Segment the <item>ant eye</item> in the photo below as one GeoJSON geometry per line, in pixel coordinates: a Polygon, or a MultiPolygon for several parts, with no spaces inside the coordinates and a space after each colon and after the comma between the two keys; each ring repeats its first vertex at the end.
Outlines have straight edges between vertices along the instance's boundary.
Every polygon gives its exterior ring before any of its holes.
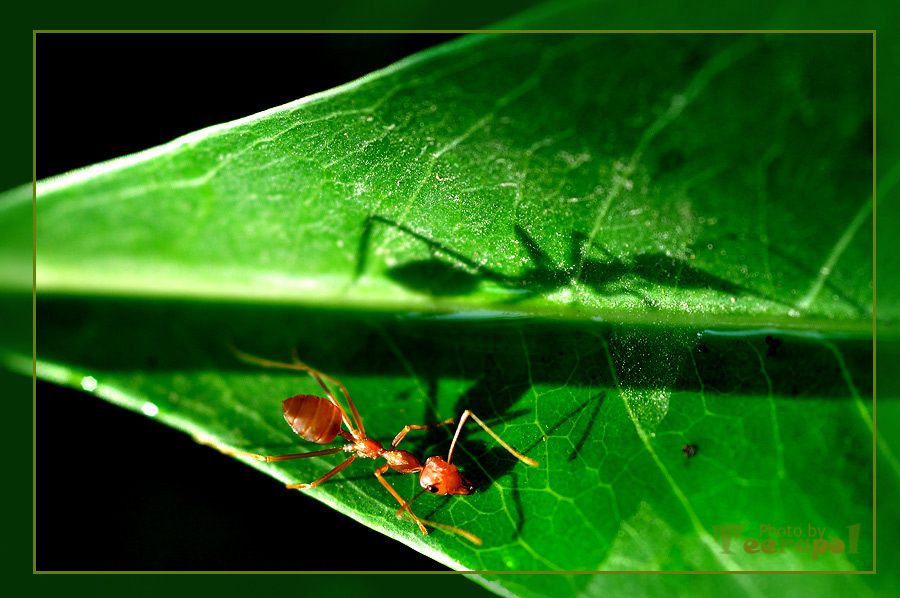
{"type": "Polygon", "coordinates": [[[426,490],[431,493],[437,493],[439,489],[437,488],[439,487],[432,485],[430,485],[426,487],[426,490]]]}

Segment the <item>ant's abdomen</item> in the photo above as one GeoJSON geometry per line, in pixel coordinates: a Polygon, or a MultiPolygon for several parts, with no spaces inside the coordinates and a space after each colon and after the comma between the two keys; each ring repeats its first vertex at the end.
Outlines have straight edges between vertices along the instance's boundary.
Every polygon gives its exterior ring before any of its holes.
{"type": "Polygon", "coordinates": [[[308,441],[320,444],[327,444],[332,442],[340,430],[342,420],[341,413],[336,406],[327,399],[313,395],[299,395],[285,399],[282,403],[284,417],[295,433],[308,441]]]}

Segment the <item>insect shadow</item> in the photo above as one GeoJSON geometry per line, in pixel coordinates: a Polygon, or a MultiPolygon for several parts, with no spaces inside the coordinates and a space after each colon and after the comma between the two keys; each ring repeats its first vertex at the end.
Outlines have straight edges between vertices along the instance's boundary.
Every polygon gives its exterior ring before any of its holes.
{"type": "Polygon", "coordinates": [[[390,267],[385,273],[391,280],[410,290],[436,297],[460,296],[474,292],[486,280],[506,289],[512,296],[505,299],[501,303],[515,303],[537,295],[543,295],[579,282],[589,287],[598,294],[609,296],[620,293],[635,295],[651,308],[657,307],[656,302],[644,291],[657,287],[692,289],[709,289],[734,296],[746,295],[781,303],[776,299],[749,289],[695,267],[685,260],[660,253],[639,254],[627,259],[617,258],[579,231],[572,231],[570,239],[569,264],[561,266],[552,259],[523,227],[516,223],[513,230],[516,240],[529,257],[530,265],[518,274],[510,275],[488,268],[448,246],[427,237],[402,224],[378,215],[372,215],[366,220],[360,240],[355,277],[360,277],[366,268],[373,225],[379,223],[404,233],[426,245],[432,253],[432,258],[414,260],[390,267]],[[603,260],[590,256],[594,248],[603,254],[603,260]],[[636,289],[632,281],[643,287],[636,289]]]}

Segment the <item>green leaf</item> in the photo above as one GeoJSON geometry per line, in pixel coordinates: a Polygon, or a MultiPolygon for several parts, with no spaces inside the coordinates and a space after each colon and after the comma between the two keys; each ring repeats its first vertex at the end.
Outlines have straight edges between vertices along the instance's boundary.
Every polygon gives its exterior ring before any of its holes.
{"type": "Polygon", "coordinates": [[[851,265],[870,255],[870,245],[857,232],[870,215],[870,100],[867,64],[833,73],[816,61],[843,67],[868,57],[867,35],[852,36],[814,61],[826,38],[793,39],[776,36],[588,36],[480,35],[426,52],[347,86],[224,126],[210,128],[147,152],[41,184],[38,243],[43,249],[36,283],[47,292],[87,292],[136,296],[227,297],[240,300],[317,303],[356,309],[434,309],[433,296],[450,296],[441,309],[507,306],[514,311],[630,322],[659,321],[733,325],[764,316],[769,323],[788,325],[798,316],[827,320],[829,327],[865,331],[871,273],[854,267],[831,272],[831,254],[851,265]],[[85,221],[104,235],[86,235],[85,221]]]}
{"type": "MultiPolygon", "coordinates": [[[[419,515],[481,536],[481,548],[442,530],[423,537],[411,523],[393,518],[397,503],[361,463],[307,494],[453,568],[487,571],[706,570],[866,571],[872,569],[872,154],[871,39],[869,35],[480,35],[463,37],[342,87],[229,124],[199,131],[164,146],[38,184],[39,377],[80,388],[204,439],[240,450],[277,454],[317,449],[293,436],[278,410],[279,399],[318,390],[314,381],[296,373],[251,367],[236,360],[228,345],[274,360],[288,360],[292,347],[307,362],[343,381],[354,396],[371,437],[387,442],[406,424],[434,424],[470,409],[540,466],[519,463],[475,426],[462,434],[457,463],[480,491],[470,497],[422,497],[414,504],[419,515]],[[765,526],[825,529],[834,552],[749,553],[742,547],[765,526]],[[731,552],[721,542],[731,526],[744,526],[731,552]]],[[[249,464],[287,483],[310,482],[341,461],[337,455],[307,460],[249,464]]],[[[486,575],[480,581],[501,592],[524,596],[552,595],[552,578],[486,575]]],[[[11,328],[0,337],[8,368],[30,370],[29,340],[11,328]]],[[[411,432],[403,446],[420,455],[444,454],[451,431],[411,432]]],[[[30,214],[30,189],[11,192],[0,200],[0,228],[30,214]]],[[[573,593],[592,596],[606,589],[606,578],[567,577],[573,593]]],[[[25,261],[14,236],[0,246],[0,269],[25,261]]],[[[766,584],[740,575],[729,582],[750,596],[764,592],[766,584]]],[[[414,476],[388,475],[403,498],[415,495],[414,476]]],[[[10,304],[27,288],[10,278],[5,281],[10,304]]],[[[879,304],[878,318],[895,318],[897,303],[879,304]]],[[[886,484],[896,484],[898,469],[888,467],[886,484]]]]}

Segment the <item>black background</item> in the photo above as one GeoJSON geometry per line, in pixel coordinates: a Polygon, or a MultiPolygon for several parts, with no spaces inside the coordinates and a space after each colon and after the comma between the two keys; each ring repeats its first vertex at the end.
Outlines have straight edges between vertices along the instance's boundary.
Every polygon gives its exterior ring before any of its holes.
{"type": "MultiPolygon", "coordinates": [[[[310,571],[445,570],[442,565],[283,486],[275,480],[192,441],[189,436],[75,390],[37,382],[36,569],[40,570],[306,570],[310,571]]],[[[37,174],[39,179],[158,145],[200,128],[239,118],[342,84],[418,51],[458,36],[445,34],[42,34],[37,35],[37,174]]]]}

